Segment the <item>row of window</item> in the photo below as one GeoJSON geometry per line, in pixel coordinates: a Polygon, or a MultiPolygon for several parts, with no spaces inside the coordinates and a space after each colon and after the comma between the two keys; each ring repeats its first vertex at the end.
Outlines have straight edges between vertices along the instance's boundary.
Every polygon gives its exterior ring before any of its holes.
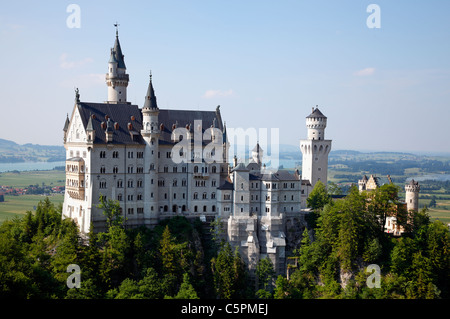
{"type": "MultiPolygon", "coordinates": [[[[169,210],[168,204],[160,207],[161,212],[168,212],[169,210]]],[[[128,207],[127,212],[130,216],[134,214],[134,208],[129,208],[128,207]]],[[[137,209],[137,213],[140,214],[144,213],[144,208],[142,207],[138,207],[137,209]]],[[[176,212],[180,208],[176,205],[172,205],[172,212],[176,212]]],[[[208,208],[205,204],[202,208],[203,213],[204,212],[208,212],[208,208]]],[[[199,212],[199,208],[196,204],[194,207],[194,212],[199,212]]],[[[216,207],[217,206],[213,205],[211,207],[211,211],[214,212],[216,211],[216,207]]],[[[181,208],[182,212],[186,211],[186,205],[182,205],[181,208]]],[[[151,207],[151,211],[154,211],[154,207],[152,205],[151,207]]],[[[228,210],[229,212],[229,206],[228,208],[227,206],[228,210]]],[[[121,211],[122,213],[122,208],[121,211]]]]}
{"type": "MultiPolygon", "coordinates": [[[[144,158],[144,153],[143,151],[140,151],[136,152],[136,158],[144,158]]],[[[102,158],[107,158],[107,152],[105,151],[100,151],[99,153],[99,157],[102,158]]],[[[132,151],[128,151],[127,153],[127,157],[130,159],[134,158],[134,152],[132,151]]],[[[117,151],[113,151],[112,154],[112,158],[116,158],[115,159],[119,158],[119,152],[117,151]]]]}

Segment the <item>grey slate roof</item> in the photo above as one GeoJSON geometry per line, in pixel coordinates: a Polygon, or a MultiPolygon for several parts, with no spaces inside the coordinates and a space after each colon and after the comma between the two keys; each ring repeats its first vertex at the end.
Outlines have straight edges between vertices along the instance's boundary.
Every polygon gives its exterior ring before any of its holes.
{"type": "Polygon", "coordinates": [[[114,52],[114,57],[117,61],[118,65],[118,68],[122,68],[126,69],[125,63],[124,60],[124,56],[122,53],[122,52],[118,36],[117,32],[113,50],[114,52]]]}
{"type": "Polygon", "coordinates": [[[316,107],[309,116],[306,117],[308,118],[328,118],[316,107]]]}
{"type": "MultiPolygon", "coordinates": [[[[172,141],[172,126],[177,123],[177,127],[186,127],[186,125],[190,125],[190,132],[194,134],[194,130],[197,130],[197,127],[194,127],[194,120],[201,120],[202,132],[202,136],[206,130],[211,127],[216,118],[215,124],[217,128],[223,131],[223,124],[220,117],[220,112],[216,111],[204,111],[186,110],[182,110],[160,109],[159,116],[159,123],[164,125],[163,129],[160,134],[160,144],[175,144],[172,141]]],[[[204,139],[203,143],[206,144],[210,143],[210,141],[205,141],[204,139]]]]}
{"type": "Polygon", "coordinates": [[[101,126],[102,121],[106,125],[108,121],[105,116],[108,116],[111,122],[109,123],[118,123],[118,129],[113,128],[113,144],[145,144],[143,139],[140,134],[137,135],[132,133],[139,133],[142,128],[142,114],[137,105],[123,104],[95,103],[80,102],[77,107],[78,107],[84,127],[88,129],[89,118],[91,115],[91,123],[93,130],[95,130],[94,144],[106,144],[106,137],[105,130],[101,126]],[[129,131],[128,123],[131,123],[132,128],[129,131]],[[134,116],[134,120],[132,120],[131,116],[134,116]]]}
{"type": "MultiPolygon", "coordinates": [[[[102,121],[106,126],[108,122],[107,115],[110,120],[110,128],[112,123],[118,123],[118,129],[114,128],[113,133],[113,144],[145,144],[140,132],[142,129],[142,115],[141,111],[137,105],[125,104],[102,103],[80,102],[77,106],[80,112],[84,128],[91,126],[95,133],[94,144],[106,144],[106,137],[105,130],[101,126],[102,121]],[[132,126],[131,131],[128,126],[129,122],[132,126]],[[88,122],[91,116],[91,123],[88,122]]],[[[189,124],[192,133],[194,129],[194,120],[201,120],[202,126],[202,135],[213,123],[215,118],[216,128],[223,130],[223,124],[220,118],[220,112],[216,111],[167,110],[166,108],[159,111],[159,123],[164,125],[160,135],[159,143],[172,145],[178,143],[172,141],[172,125],[177,123],[179,127],[185,127],[189,124]]],[[[204,140],[203,143],[207,144],[211,141],[204,140]]]]}
{"type": "Polygon", "coordinates": [[[154,89],[152,83],[151,74],[150,76],[150,81],[148,87],[147,93],[145,99],[144,105],[143,107],[145,108],[156,109],[158,108],[155,94],[154,89]]]}
{"type": "Polygon", "coordinates": [[[268,173],[264,174],[258,173],[250,173],[250,180],[254,180],[273,181],[297,181],[300,179],[299,178],[287,171],[283,170],[278,170],[277,172],[273,173],[268,173]]]}
{"type": "Polygon", "coordinates": [[[223,184],[218,187],[218,189],[223,190],[233,190],[234,188],[233,183],[229,182],[230,181],[225,180],[223,184]]]}

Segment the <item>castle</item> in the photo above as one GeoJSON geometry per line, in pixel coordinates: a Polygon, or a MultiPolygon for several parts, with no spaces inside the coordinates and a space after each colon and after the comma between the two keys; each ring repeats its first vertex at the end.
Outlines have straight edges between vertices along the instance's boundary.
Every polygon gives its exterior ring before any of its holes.
{"type": "MultiPolygon", "coordinates": [[[[419,198],[420,186],[418,182],[412,179],[409,183],[405,185],[405,202],[401,205],[404,205],[407,212],[413,211],[417,212],[419,209],[419,198]]],[[[391,184],[393,183],[389,174],[386,178],[372,175],[368,178],[365,174],[362,179],[358,181],[358,187],[360,192],[365,191],[372,191],[385,184],[391,184]]],[[[397,220],[395,216],[387,216],[385,226],[385,231],[394,235],[400,235],[405,231],[401,225],[397,224],[397,220]]]]}
{"type": "Polygon", "coordinates": [[[63,207],[63,218],[72,218],[84,234],[88,233],[92,225],[95,232],[106,231],[106,218],[98,207],[100,196],[118,201],[125,219],[124,226],[128,228],[143,226],[152,227],[162,219],[176,216],[197,217],[204,221],[221,220],[227,240],[239,249],[250,269],[254,269],[258,260],[267,256],[271,259],[277,272],[282,273],[285,268],[286,224],[292,225],[304,219],[306,199],[317,181],[327,182],[328,154],[331,148],[331,140],[325,140],[326,118],[317,107],[306,117],[307,139],[301,140],[300,147],[303,154],[304,177],[297,171],[292,173],[282,170],[267,170],[264,163],[264,151],[258,143],[253,150],[250,161],[228,162],[229,143],[219,107],[210,111],[159,109],[151,75],[142,108],[127,101],[127,88],[129,80],[117,30],[115,42],[111,51],[106,75],[107,101],[102,103],[85,102],[80,100],[80,92],[76,90],[75,101],[71,116],[67,116],[64,128],[64,146],[66,150],[66,188],[63,207]]]}

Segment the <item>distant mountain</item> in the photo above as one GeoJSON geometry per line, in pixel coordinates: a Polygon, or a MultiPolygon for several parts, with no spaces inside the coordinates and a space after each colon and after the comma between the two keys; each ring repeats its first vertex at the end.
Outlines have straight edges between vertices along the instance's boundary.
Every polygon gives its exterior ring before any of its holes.
{"type": "Polygon", "coordinates": [[[53,146],[33,144],[29,143],[21,145],[16,143],[16,142],[4,139],[0,139],[0,163],[32,162],[46,162],[65,161],[65,150],[63,146],[53,146]]]}

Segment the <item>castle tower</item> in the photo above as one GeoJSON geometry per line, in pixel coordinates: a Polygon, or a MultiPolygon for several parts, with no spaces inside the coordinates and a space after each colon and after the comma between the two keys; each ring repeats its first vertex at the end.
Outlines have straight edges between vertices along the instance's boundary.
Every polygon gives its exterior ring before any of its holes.
{"type": "Polygon", "coordinates": [[[252,159],[256,162],[254,163],[258,164],[260,168],[262,164],[262,160],[264,153],[263,149],[260,146],[258,142],[252,151],[252,159]]]}
{"type": "Polygon", "coordinates": [[[114,48],[111,49],[110,59],[108,63],[108,73],[106,73],[106,83],[108,87],[108,103],[127,103],[127,88],[129,80],[129,76],[126,72],[126,68],[118,36],[118,31],[116,28],[116,37],[114,45],[114,48]]]}
{"type": "Polygon", "coordinates": [[[327,123],[327,117],[323,115],[316,105],[316,109],[312,108],[312,113],[306,117],[307,135],[307,140],[300,140],[300,148],[303,155],[302,160],[302,175],[303,179],[309,180],[313,188],[319,179],[326,185],[327,183],[328,155],[331,149],[331,140],[325,140],[325,130],[327,123]]]}
{"type": "Polygon", "coordinates": [[[419,207],[419,196],[420,186],[418,182],[413,179],[406,185],[405,186],[405,190],[406,194],[405,197],[405,201],[407,205],[407,211],[414,210],[414,211],[418,211],[419,207]]]}
{"type": "Polygon", "coordinates": [[[145,175],[144,180],[145,185],[144,206],[144,210],[145,218],[149,224],[156,224],[159,216],[158,207],[158,162],[159,140],[160,131],[158,123],[159,109],[157,105],[156,98],[152,82],[152,76],[150,73],[150,79],[147,92],[142,110],[143,118],[143,128],[140,133],[143,137],[146,144],[144,157],[145,161],[144,168],[145,175]]]}

